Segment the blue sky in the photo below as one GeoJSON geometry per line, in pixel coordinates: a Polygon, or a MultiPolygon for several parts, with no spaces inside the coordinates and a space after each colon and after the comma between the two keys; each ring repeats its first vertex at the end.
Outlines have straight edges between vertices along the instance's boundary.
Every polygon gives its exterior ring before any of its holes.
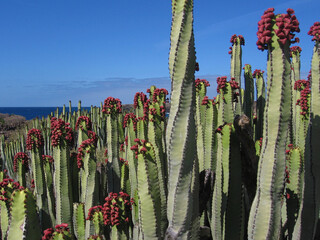
{"type": "MultiPolygon", "coordinates": [[[[144,91],[152,85],[170,90],[170,83],[168,67],[168,57],[170,44],[171,8],[171,0],[121,0],[117,1],[93,0],[0,0],[0,107],[27,106],[61,106],[71,101],[75,107],[80,99],[83,106],[98,105],[109,96],[120,98],[123,103],[132,103],[135,92],[144,91]]],[[[210,80],[211,86],[207,91],[210,98],[216,95],[215,80],[217,76],[230,75],[230,55],[228,55],[229,41],[232,34],[242,34],[247,44],[243,48],[243,64],[251,64],[253,69],[266,69],[266,52],[257,51],[256,43],[257,24],[264,10],[273,6],[276,13],[284,13],[288,7],[293,8],[300,23],[301,32],[297,35],[301,41],[299,45],[302,49],[301,64],[302,77],[306,76],[310,68],[313,44],[307,33],[313,23],[320,20],[320,0],[310,0],[277,1],[273,0],[237,1],[231,0],[227,1],[195,0],[194,17],[195,43],[200,70],[195,76],[210,80]]]]}

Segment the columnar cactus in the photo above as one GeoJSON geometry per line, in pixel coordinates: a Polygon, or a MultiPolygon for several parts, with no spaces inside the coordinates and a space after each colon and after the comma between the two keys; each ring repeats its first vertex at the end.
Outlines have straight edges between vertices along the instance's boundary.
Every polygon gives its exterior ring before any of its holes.
{"type": "Polygon", "coordinates": [[[43,163],[42,159],[44,142],[42,134],[40,130],[32,128],[34,129],[29,130],[27,137],[27,143],[26,141],[27,148],[31,153],[31,163],[35,188],[36,201],[40,212],[40,219],[43,229],[45,229],[53,224],[48,216],[49,216],[49,211],[47,197],[47,191],[44,173],[43,163]]]}
{"type": "Polygon", "coordinates": [[[119,135],[118,116],[122,111],[122,107],[120,99],[111,98],[113,97],[109,97],[105,99],[102,111],[106,116],[107,141],[108,157],[108,161],[112,162],[112,171],[109,173],[112,177],[112,179],[108,186],[109,192],[111,191],[116,192],[120,191],[120,174],[119,151],[119,135]]]}
{"type": "Polygon", "coordinates": [[[55,171],[54,178],[54,183],[56,198],[56,223],[60,224],[64,223],[69,225],[71,234],[73,234],[72,215],[73,217],[72,194],[72,188],[70,162],[70,147],[73,143],[73,132],[68,123],[66,123],[62,120],[54,117],[51,120],[51,143],[53,147],[53,154],[55,171]]]}
{"type": "Polygon", "coordinates": [[[25,176],[29,169],[29,165],[28,164],[29,158],[27,154],[23,152],[18,152],[14,157],[14,172],[16,172],[18,181],[19,182],[21,186],[26,187],[26,176],[25,176]]]}
{"type": "MultiPolygon", "coordinates": [[[[245,41],[243,36],[234,34],[231,38],[230,41],[232,43],[232,47],[230,47],[229,55],[230,53],[231,55],[231,68],[230,75],[231,79],[237,82],[239,86],[239,90],[238,91],[239,95],[241,95],[241,81],[242,61],[242,45],[245,45],[245,41]]],[[[235,107],[235,114],[239,114],[239,116],[242,112],[242,105],[241,96],[239,100],[239,101],[234,103],[235,107]]]]}
{"type": "Polygon", "coordinates": [[[172,3],[172,17],[171,40],[171,45],[169,57],[169,67],[172,85],[170,115],[168,121],[166,133],[166,138],[168,165],[168,186],[167,209],[167,215],[169,224],[166,236],[167,239],[181,239],[198,235],[199,224],[198,215],[198,190],[197,186],[198,164],[196,151],[195,126],[194,114],[195,98],[194,74],[196,64],[193,29],[193,0],[184,1],[180,0],[174,0],[172,3]]]}
{"type": "Polygon", "coordinates": [[[291,70],[290,55],[290,43],[295,41],[294,36],[294,32],[299,32],[299,23],[296,18],[292,9],[288,9],[286,14],[274,15],[274,9],[269,9],[265,11],[258,24],[258,38],[257,45],[260,50],[268,49],[268,62],[267,66],[268,72],[268,96],[264,116],[264,135],[262,143],[258,169],[257,191],[251,208],[248,227],[248,239],[276,239],[280,237],[281,225],[281,208],[284,189],[286,157],[285,152],[288,128],[291,115],[291,96],[292,92],[290,74],[291,70]]]}

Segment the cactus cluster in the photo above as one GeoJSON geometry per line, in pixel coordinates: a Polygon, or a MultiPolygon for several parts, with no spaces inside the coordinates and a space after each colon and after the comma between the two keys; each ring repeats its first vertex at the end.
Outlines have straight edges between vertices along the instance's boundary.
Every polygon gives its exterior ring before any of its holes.
{"type": "Polygon", "coordinates": [[[167,101],[168,90],[151,86],[145,93],[139,92],[134,96],[133,112],[123,112],[121,100],[109,96],[99,107],[91,107],[90,111],[82,110],[80,101],[76,112],[57,111],[46,118],[32,120],[32,128],[12,142],[6,143],[1,136],[0,153],[0,239],[208,239],[319,239],[320,181],[320,142],[317,138],[320,134],[320,25],[317,21],[308,32],[315,44],[313,53],[309,80],[300,79],[300,47],[290,45],[300,41],[294,34],[300,31],[298,21],[292,9],[288,9],[286,14],[275,14],[273,8],[267,9],[258,24],[258,50],[268,50],[267,69],[267,80],[264,79],[264,71],[258,70],[253,71],[250,64],[242,65],[242,48],[245,42],[243,36],[234,34],[230,41],[231,68],[230,77],[224,76],[217,77],[217,96],[211,98],[206,94],[210,83],[204,79],[195,79],[195,71],[199,71],[199,65],[196,61],[193,25],[193,0],[173,0],[169,70],[172,81],[171,100],[167,101]],[[244,87],[240,84],[243,75],[244,87]]]}

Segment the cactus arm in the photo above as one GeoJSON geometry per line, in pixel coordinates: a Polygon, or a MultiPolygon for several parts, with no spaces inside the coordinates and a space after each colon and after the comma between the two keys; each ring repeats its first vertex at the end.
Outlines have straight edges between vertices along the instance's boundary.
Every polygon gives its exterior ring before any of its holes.
{"type": "Polygon", "coordinates": [[[240,95],[239,102],[235,104],[235,114],[241,115],[240,114],[242,113],[242,109],[241,88],[241,81],[242,61],[242,49],[241,45],[244,45],[244,40],[242,40],[240,36],[237,36],[232,43],[233,43],[231,53],[231,68],[230,75],[231,79],[234,79],[238,84],[240,88],[239,91],[238,89],[240,95]]]}
{"type": "Polygon", "coordinates": [[[0,201],[0,221],[1,239],[5,239],[7,232],[9,224],[9,212],[5,201],[0,201]]]}
{"type": "Polygon", "coordinates": [[[85,214],[84,203],[74,203],[73,206],[73,221],[74,231],[76,239],[81,240],[85,240],[85,224],[86,226],[85,214]]]}
{"type": "Polygon", "coordinates": [[[39,220],[38,215],[36,209],[36,203],[34,198],[31,192],[27,190],[15,190],[12,195],[10,211],[11,218],[10,219],[10,224],[7,235],[7,240],[26,239],[40,239],[41,235],[41,229],[39,225],[39,220]]]}
{"type": "Polygon", "coordinates": [[[194,82],[195,60],[195,54],[193,30],[193,0],[183,1],[178,1],[173,1],[173,10],[171,34],[171,47],[169,57],[169,67],[172,83],[171,105],[169,118],[167,128],[166,140],[168,161],[168,180],[167,216],[169,222],[169,226],[166,234],[166,238],[173,239],[183,239],[187,237],[190,230],[193,211],[193,197],[190,188],[194,179],[192,176],[194,164],[196,156],[195,123],[193,109],[195,105],[195,91],[194,82]]]}
{"type": "Polygon", "coordinates": [[[258,141],[263,135],[263,124],[264,120],[263,119],[266,98],[265,93],[265,84],[264,79],[262,73],[260,74],[256,74],[256,88],[257,98],[256,111],[257,121],[255,125],[255,141],[258,141]]]}
{"type": "Polygon", "coordinates": [[[251,127],[253,124],[253,111],[254,93],[254,83],[252,74],[251,65],[247,64],[246,64],[244,68],[245,87],[244,100],[243,106],[244,114],[250,119],[251,127]]]}
{"type": "Polygon", "coordinates": [[[160,190],[158,182],[158,172],[156,164],[152,157],[155,153],[150,153],[150,146],[148,151],[144,153],[142,152],[138,154],[138,167],[137,171],[138,181],[139,211],[139,221],[141,230],[141,234],[142,238],[147,239],[161,239],[164,233],[161,233],[160,222],[161,212],[161,208],[157,207],[160,202],[160,190]]]}
{"type": "Polygon", "coordinates": [[[55,202],[54,189],[52,169],[51,163],[47,161],[45,161],[44,164],[44,174],[46,185],[47,200],[46,200],[48,203],[48,208],[49,214],[51,221],[52,224],[55,223],[55,202]]]}

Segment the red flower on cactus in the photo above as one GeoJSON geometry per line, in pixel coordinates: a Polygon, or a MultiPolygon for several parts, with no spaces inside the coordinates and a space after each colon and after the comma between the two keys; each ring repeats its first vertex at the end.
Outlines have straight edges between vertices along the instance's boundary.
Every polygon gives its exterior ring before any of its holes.
{"type": "Polygon", "coordinates": [[[109,98],[105,99],[103,107],[102,112],[106,114],[112,114],[121,113],[122,111],[122,106],[121,102],[118,98],[108,97],[109,98]]]}
{"type": "Polygon", "coordinates": [[[164,100],[165,100],[167,95],[168,95],[168,91],[164,88],[156,88],[153,93],[153,98],[152,100],[154,103],[161,99],[164,100]]]}
{"type": "Polygon", "coordinates": [[[78,168],[81,168],[83,165],[83,158],[85,154],[86,153],[90,153],[96,149],[97,144],[97,140],[95,132],[91,131],[88,131],[88,136],[89,138],[83,141],[78,149],[77,162],[78,168]]]}
{"type": "Polygon", "coordinates": [[[299,42],[299,38],[294,38],[295,36],[294,32],[300,32],[299,23],[292,9],[287,9],[287,14],[282,14],[274,15],[274,8],[268,8],[264,13],[261,18],[261,19],[258,23],[258,30],[257,34],[258,38],[257,45],[259,50],[263,50],[268,49],[268,45],[271,44],[273,34],[275,33],[279,39],[278,40],[280,44],[285,45],[286,43],[290,43],[299,42]],[[274,28],[276,24],[276,30],[274,28]]]}
{"type": "Polygon", "coordinates": [[[76,124],[76,129],[81,128],[79,129],[84,130],[83,128],[85,125],[86,130],[91,130],[92,126],[92,124],[90,118],[86,116],[81,116],[79,117],[78,118],[76,124]]]}
{"type": "Polygon", "coordinates": [[[46,162],[48,162],[52,164],[54,161],[53,157],[49,155],[42,155],[42,160],[46,162]]]}
{"type": "Polygon", "coordinates": [[[135,114],[131,113],[127,113],[124,118],[123,125],[124,128],[128,126],[129,121],[132,121],[133,125],[134,131],[136,131],[137,123],[138,120],[137,119],[135,114]]]}
{"type": "Polygon", "coordinates": [[[225,76],[221,76],[223,77],[218,77],[217,80],[217,84],[218,84],[217,88],[217,92],[220,93],[220,90],[224,89],[226,86],[227,81],[227,77],[225,76]]]}
{"type": "Polygon", "coordinates": [[[292,54],[293,54],[297,55],[301,53],[302,50],[301,47],[297,46],[294,46],[290,48],[290,55],[292,58],[292,54]]]}
{"type": "Polygon", "coordinates": [[[139,107],[139,100],[141,103],[143,107],[144,103],[148,102],[146,101],[148,100],[146,95],[142,92],[137,92],[134,97],[134,108],[137,109],[135,108],[139,107]]]}
{"type": "Polygon", "coordinates": [[[264,72],[264,71],[259,70],[261,69],[256,69],[253,73],[253,78],[262,77],[264,72]]]}
{"type": "Polygon", "coordinates": [[[232,34],[230,41],[232,44],[232,45],[237,44],[239,38],[240,42],[240,45],[245,45],[245,41],[243,36],[242,35],[238,35],[238,37],[235,33],[233,36],[232,34]]]}
{"type": "Polygon", "coordinates": [[[313,41],[319,42],[320,40],[320,22],[315,22],[308,32],[308,36],[309,35],[313,37],[312,40],[313,41]]]}
{"type": "Polygon", "coordinates": [[[41,131],[37,129],[33,128],[28,131],[26,143],[27,150],[38,149],[44,146],[44,140],[41,131]]]}
{"type": "Polygon", "coordinates": [[[310,81],[308,80],[299,80],[295,82],[294,89],[300,91],[300,97],[301,98],[297,99],[296,105],[299,105],[301,109],[301,110],[300,114],[304,116],[304,117],[308,117],[309,116],[310,108],[309,110],[311,92],[310,85],[310,81]]]}
{"type": "Polygon", "coordinates": [[[105,198],[105,202],[103,206],[102,212],[103,212],[104,225],[117,226],[121,225],[128,224],[131,216],[131,210],[133,202],[133,201],[128,194],[123,192],[119,192],[119,194],[110,192],[108,197],[105,198]]]}
{"type": "Polygon", "coordinates": [[[51,240],[53,238],[53,234],[54,232],[53,228],[49,228],[45,230],[44,229],[44,234],[42,238],[42,240],[51,240]]]}
{"type": "Polygon", "coordinates": [[[94,215],[95,213],[99,213],[102,212],[103,208],[101,205],[97,205],[99,206],[94,206],[89,209],[88,215],[86,219],[87,220],[93,220],[94,215]]]}
{"type": "Polygon", "coordinates": [[[29,159],[28,155],[26,153],[22,152],[17,152],[19,153],[15,154],[14,159],[14,172],[17,172],[18,168],[18,162],[22,162],[21,163],[25,168],[26,171],[28,171],[29,167],[28,163],[29,159]]]}
{"type": "Polygon", "coordinates": [[[210,83],[205,79],[201,79],[197,78],[195,81],[195,86],[197,90],[200,90],[203,86],[205,87],[209,87],[210,85],[210,83]]]}
{"type": "Polygon", "coordinates": [[[69,232],[69,229],[68,224],[64,223],[57,225],[55,227],[57,233],[62,233],[69,232]]]}
{"type": "Polygon", "coordinates": [[[13,191],[18,189],[22,190],[25,188],[22,186],[20,186],[19,182],[15,182],[14,180],[9,178],[6,178],[1,181],[3,182],[0,182],[0,201],[6,201],[10,199],[13,192],[13,191]]]}
{"type": "Polygon", "coordinates": [[[65,140],[68,145],[72,146],[73,144],[73,133],[72,129],[69,125],[69,123],[65,123],[62,119],[58,119],[54,117],[51,120],[51,128],[50,126],[51,132],[51,145],[54,147],[56,147],[62,143],[60,142],[65,140]]]}

